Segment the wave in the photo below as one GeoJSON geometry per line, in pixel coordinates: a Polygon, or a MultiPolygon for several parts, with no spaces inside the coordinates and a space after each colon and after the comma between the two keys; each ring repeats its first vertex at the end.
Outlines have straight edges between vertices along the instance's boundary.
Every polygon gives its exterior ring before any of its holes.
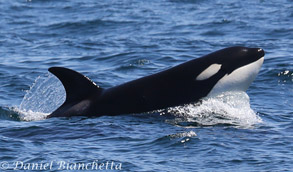
{"type": "Polygon", "coordinates": [[[72,31],[72,30],[77,31],[81,31],[91,29],[95,29],[95,31],[98,27],[109,28],[107,29],[114,28],[123,26],[127,26],[136,23],[133,21],[128,20],[120,21],[111,20],[97,19],[93,19],[89,20],[85,20],[65,21],[60,21],[52,23],[47,24],[44,26],[51,30],[54,29],[52,30],[66,29],[72,31]]]}
{"type": "Polygon", "coordinates": [[[19,121],[20,119],[18,114],[14,111],[9,108],[4,107],[0,107],[0,119],[3,120],[8,120],[19,121]]]}

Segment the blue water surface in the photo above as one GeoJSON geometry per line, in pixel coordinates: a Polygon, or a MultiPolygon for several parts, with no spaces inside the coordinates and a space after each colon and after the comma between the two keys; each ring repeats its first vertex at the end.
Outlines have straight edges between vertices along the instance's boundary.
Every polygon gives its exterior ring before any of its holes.
{"type": "Polygon", "coordinates": [[[150,0],[144,1],[124,0],[120,1],[110,0],[97,1],[93,0],[60,1],[56,0],[18,0],[8,1],[0,0],[0,171],[22,171],[26,168],[30,171],[192,171],[293,171],[293,21],[293,0],[249,0],[245,1],[233,0],[228,1],[194,0],[150,0]],[[257,78],[246,93],[231,93],[224,95],[224,99],[218,98],[204,100],[201,105],[192,104],[169,109],[170,115],[165,115],[161,112],[115,116],[106,116],[94,118],[82,117],[44,119],[46,115],[54,110],[64,101],[65,95],[62,85],[47,69],[53,66],[67,67],[83,73],[102,87],[107,88],[154,73],[223,48],[232,46],[260,47],[266,51],[265,61],[257,78]],[[90,164],[87,169],[77,169],[77,164],[90,164]],[[43,169],[46,163],[52,163],[52,168],[43,169]]]}

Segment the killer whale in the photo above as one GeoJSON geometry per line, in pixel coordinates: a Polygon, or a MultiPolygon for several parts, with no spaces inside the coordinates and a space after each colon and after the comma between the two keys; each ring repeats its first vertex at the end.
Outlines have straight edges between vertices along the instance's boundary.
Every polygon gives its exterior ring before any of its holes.
{"type": "Polygon", "coordinates": [[[234,47],[229,47],[189,61],[158,73],[147,76],[110,88],[106,89],[101,88],[85,76],[73,70],[61,67],[52,67],[48,70],[57,77],[62,83],[66,92],[66,98],[64,103],[52,113],[48,117],[90,116],[116,115],[147,112],[198,101],[203,97],[216,95],[222,92],[235,90],[246,91],[251,83],[257,75],[263,63],[265,54],[263,49],[257,48],[234,47]]]}

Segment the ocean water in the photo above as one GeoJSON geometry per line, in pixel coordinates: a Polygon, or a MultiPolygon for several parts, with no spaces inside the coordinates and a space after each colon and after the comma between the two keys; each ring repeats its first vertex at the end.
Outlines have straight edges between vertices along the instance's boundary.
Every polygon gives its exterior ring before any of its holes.
{"type": "Polygon", "coordinates": [[[242,1],[180,0],[144,1],[124,0],[120,1],[108,0],[98,1],[16,0],[10,1],[0,0],[0,171],[171,171],[293,171],[293,12],[293,0],[252,0],[242,1]],[[67,67],[83,73],[102,87],[108,88],[144,76],[158,72],[181,63],[229,46],[261,47],[266,51],[265,61],[258,76],[246,92],[228,92],[216,97],[205,99],[199,104],[195,103],[150,113],[115,116],[58,118],[43,119],[64,101],[65,95],[62,85],[47,69],[53,66],[67,67]]]}

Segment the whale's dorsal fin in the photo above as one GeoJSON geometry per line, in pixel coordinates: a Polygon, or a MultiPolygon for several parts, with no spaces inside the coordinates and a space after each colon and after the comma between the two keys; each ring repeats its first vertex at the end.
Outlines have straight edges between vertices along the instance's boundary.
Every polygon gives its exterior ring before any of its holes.
{"type": "Polygon", "coordinates": [[[100,92],[101,93],[103,89],[96,85],[95,83],[85,76],[73,70],[61,67],[53,67],[49,68],[49,71],[57,77],[62,83],[65,89],[66,93],[66,99],[64,104],[71,104],[75,102],[78,102],[87,98],[94,93],[100,92]]]}

